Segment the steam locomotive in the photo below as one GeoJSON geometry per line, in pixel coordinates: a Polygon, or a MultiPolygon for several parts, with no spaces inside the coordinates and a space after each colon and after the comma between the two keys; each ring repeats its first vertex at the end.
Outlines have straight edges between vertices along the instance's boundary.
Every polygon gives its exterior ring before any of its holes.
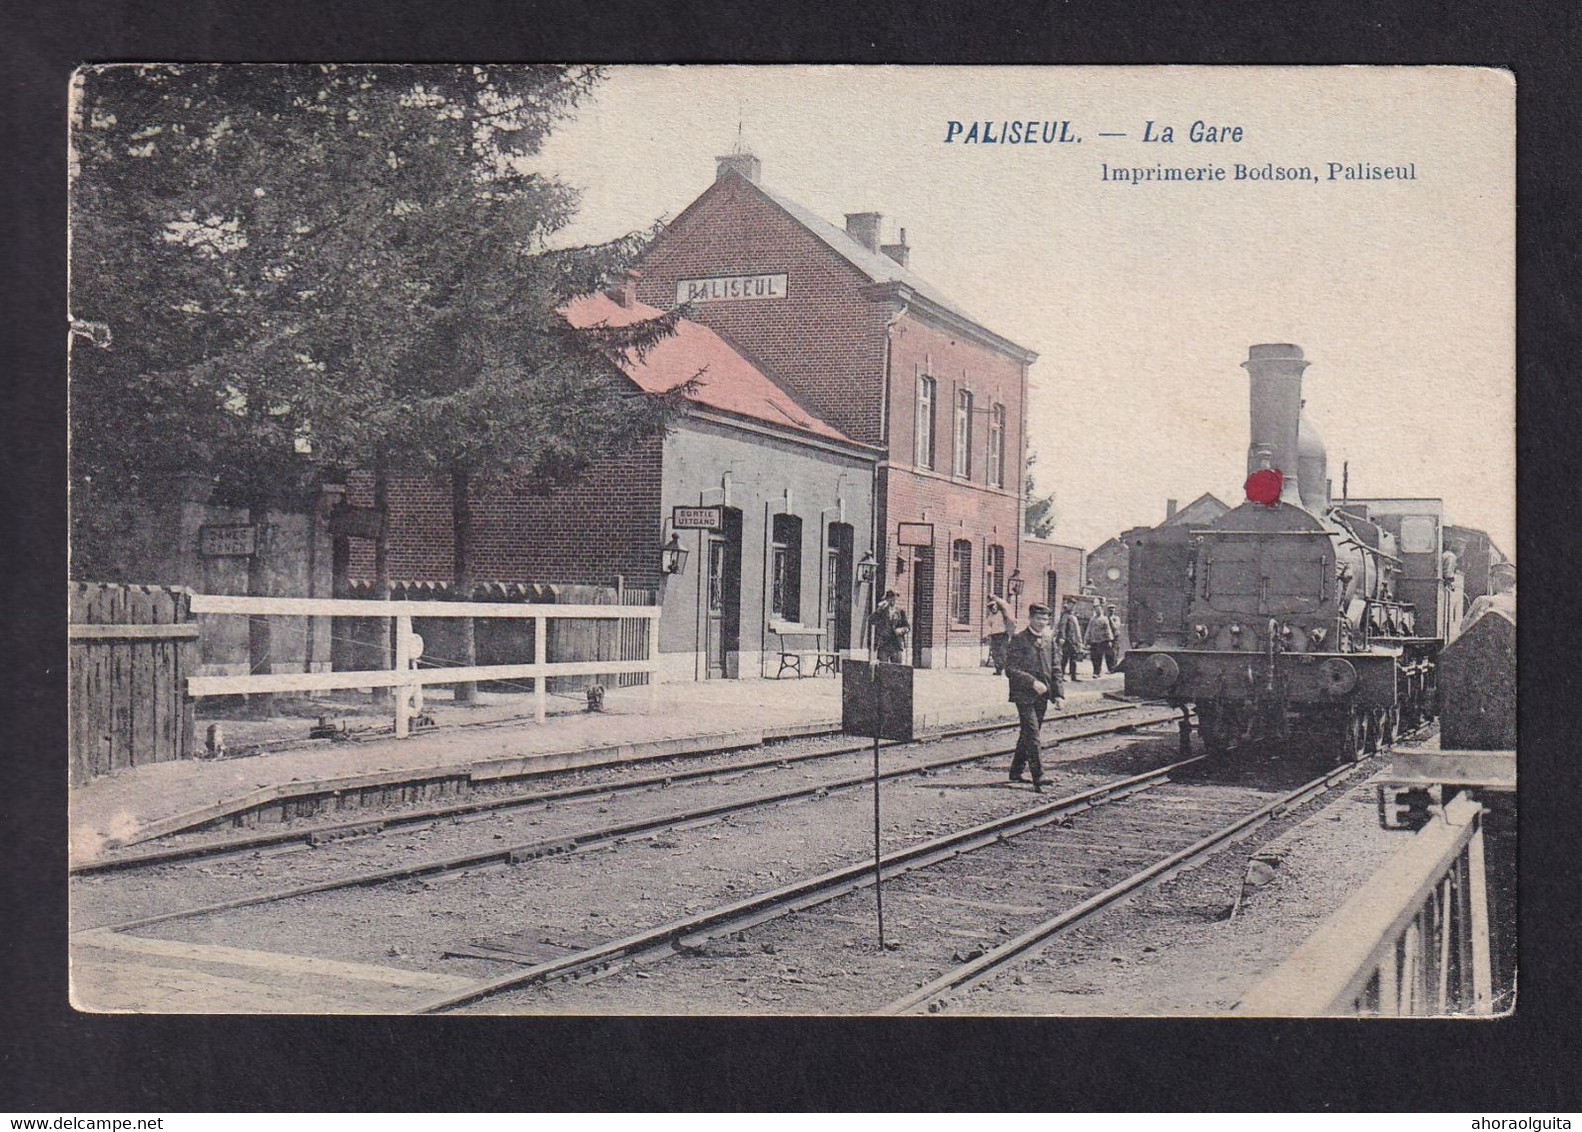
{"type": "Polygon", "coordinates": [[[1288,739],[1297,728],[1309,734],[1326,758],[1346,762],[1391,743],[1399,730],[1415,726],[1434,715],[1436,656],[1459,629],[1466,580],[1449,545],[1457,545],[1437,499],[1332,499],[1324,443],[1302,410],[1302,376],[1309,363],[1294,344],[1251,345],[1245,367],[1251,379],[1251,432],[1245,502],[1202,527],[1162,526],[1133,538],[1130,549],[1129,626],[1132,644],[1123,667],[1127,695],[1165,699],[1182,708],[1182,745],[1190,746],[1189,704],[1195,712],[1200,739],[1212,754],[1258,740],[1288,739]]]}

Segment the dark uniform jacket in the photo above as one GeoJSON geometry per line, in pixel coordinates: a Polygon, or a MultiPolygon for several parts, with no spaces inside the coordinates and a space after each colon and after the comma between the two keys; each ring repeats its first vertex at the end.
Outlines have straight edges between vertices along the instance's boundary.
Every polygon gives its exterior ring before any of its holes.
{"type": "Polygon", "coordinates": [[[1057,627],[1057,638],[1062,645],[1080,650],[1084,645],[1083,631],[1079,620],[1074,612],[1069,611],[1062,614],[1057,627]]]}
{"type": "Polygon", "coordinates": [[[1049,690],[1043,695],[1053,698],[1063,694],[1062,680],[1052,655],[1052,638],[1040,637],[1030,629],[1025,629],[1012,637],[1008,647],[1005,665],[1009,681],[1010,703],[1033,703],[1041,697],[1034,687],[1034,680],[1042,681],[1049,690]]]}

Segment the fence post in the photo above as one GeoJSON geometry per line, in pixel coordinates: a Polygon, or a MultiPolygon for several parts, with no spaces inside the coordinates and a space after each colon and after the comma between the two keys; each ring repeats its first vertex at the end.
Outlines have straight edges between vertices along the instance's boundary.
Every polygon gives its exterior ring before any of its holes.
{"type": "MultiPolygon", "coordinates": [[[[412,630],[412,619],[410,615],[403,614],[394,616],[394,670],[399,675],[404,675],[411,670],[410,653],[412,630]]],[[[411,686],[404,681],[394,686],[395,715],[394,724],[395,738],[402,739],[409,737],[412,704],[411,686]]]]}
{"type": "Polygon", "coordinates": [[[653,617],[644,618],[646,644],[645,653],[650,666],[647,675],[646,713],[651,715],[655,711],[659,673],[656,634],[658,619],[653,617]]]}
{"type": "Polygon", "coordinates": [[[1468,866],[1468,896],[1472,954],[1473,1014],[1492,1013],[1492,967],[1488,896],[1485,871],[1484,844],[1481,815],[1473,817],[1478,826],[1464,850],[1468,866]]]}
{"type": "Polygon", "coordinates": [[[536,611],[533,616],[534,634],[534,662],[541,668],[534,680],[535,714],[537,723],[545,723],[547,712],[547,677],[541,669],[547,664],[547,615],[536,611]]]}

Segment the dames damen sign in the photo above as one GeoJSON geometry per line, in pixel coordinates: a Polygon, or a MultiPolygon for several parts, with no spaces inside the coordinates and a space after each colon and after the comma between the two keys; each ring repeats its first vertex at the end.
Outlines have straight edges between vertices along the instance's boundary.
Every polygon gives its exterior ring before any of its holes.
{"type": "Polygon", "coordinates": [[[700,279],[681,280],[677,282],[676,303],[722,302],[730,301],[783,299],[787,296],[787,274],[776,274],[728,276],[700,279]]]}

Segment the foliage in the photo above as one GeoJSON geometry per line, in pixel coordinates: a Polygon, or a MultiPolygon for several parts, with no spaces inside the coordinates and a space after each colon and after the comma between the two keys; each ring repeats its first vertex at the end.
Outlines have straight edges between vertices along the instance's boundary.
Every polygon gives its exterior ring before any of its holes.
{"type": "Polygon", "coordinates": [[[180,66],[89,67],[79,74],[73,109],[72,316],[80,329],[72,351],[72,471],[79,486],[100,479],[134,491],[181,473],[212,479],[236,502],[291,492],[323,465],[366,466],[381,449],[393,467],[490,473],[521,466],[547,484],[565,480],[595,458],[664,428],[679,398],[640,394],[614,367],[621,349],[643,349],[672,331],[674,315],[614,332],[574,332],[554,311],[620,272],[645,243],[641,233],[598,247],[551,250],[550,239],[574,216],[578,193],[526,164],[599,80],[597,68],[555,67],[180,66]]]}
{"type": "Polygon", "coordinates": [[[1037,495],[1033,471],[1037,458],[1036,454],[1029,452],[1025,462],[1023,493],[1026,501],[1024,515],[1024,533],[1039,538],[1048,538],[1053,532],[1058,523],[1059,513],[1054,494],[1037,495]]]}

